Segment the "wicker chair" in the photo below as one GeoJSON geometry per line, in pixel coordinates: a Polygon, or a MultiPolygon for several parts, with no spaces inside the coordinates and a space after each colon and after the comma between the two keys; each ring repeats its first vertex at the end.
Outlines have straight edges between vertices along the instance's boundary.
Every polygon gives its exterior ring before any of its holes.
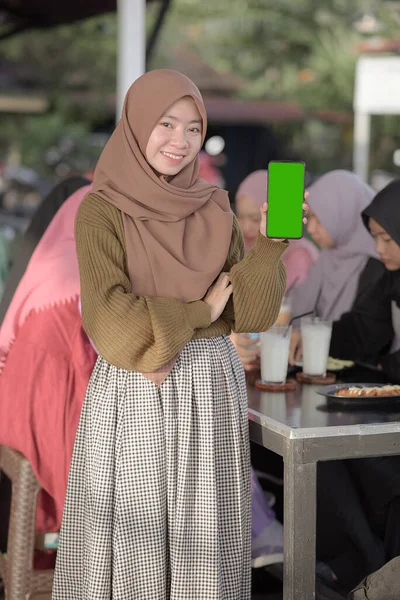
{"type": "Polygon", "coordinates": [[[5,589],[5,600],[31,600],[41,598],[51,594],[54,570],[37,570],[33,568],[35,545],[35,529],[37,496],[40,486],[33,472],[29,462],[20,453],[0,444],[0,468],[11,481],[12,488],[11,507],[8,536],[7,556],[0,553],[0,576],[3,580],[5,589]]]}

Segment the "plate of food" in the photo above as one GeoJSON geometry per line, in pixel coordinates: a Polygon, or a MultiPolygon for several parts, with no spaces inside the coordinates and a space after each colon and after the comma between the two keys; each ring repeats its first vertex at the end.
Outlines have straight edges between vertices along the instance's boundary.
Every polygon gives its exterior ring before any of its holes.
{"type": "Polygon", "coordinates": [[[397,406],[400,411],[400,385],[368,383],[344,383],[325,386],[318,389],[317,393],[326,397],[329,405],[337,405],[342,407],[355,408],[375,408],[379,407],[384,408],[397,406]]]}

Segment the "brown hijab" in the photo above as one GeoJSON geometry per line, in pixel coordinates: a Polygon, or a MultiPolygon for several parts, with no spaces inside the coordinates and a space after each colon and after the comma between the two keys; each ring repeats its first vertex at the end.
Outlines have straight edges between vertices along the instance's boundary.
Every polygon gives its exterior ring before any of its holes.
{"type": "Polygon", "coordinates": [[[202,142],[206,136],[207,118],[203,101],[198,88],[185,76],[175,71],[162,69],[148,72],[135,81],[128,91],[126,96],[121,119],[103,151],[96,167],[92,191],[114,205],[122,212],[124,227],[129,274],[133,294],[175,298],[186,302],[201,299],[222,269],[227,257],[232,233],[232,214],[227,193],[217,187],[197,178],[199,165],[198,157],[169,180],[163,176],[158,176],[146,160],[145,153],[149,137],[158,121],[172,104],[188,95],[193,99],[202,118],[202,142]]]}

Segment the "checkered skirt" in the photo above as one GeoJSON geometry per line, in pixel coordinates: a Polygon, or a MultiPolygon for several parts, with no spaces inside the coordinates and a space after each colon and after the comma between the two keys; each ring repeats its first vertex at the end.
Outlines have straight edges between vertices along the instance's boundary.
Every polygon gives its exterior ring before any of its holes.
{"type": "Polygon", "coordinates": [[[247,401],[243,369],[231,341],[226,336],[192,341],[185,346],[167,379],[158,387],[139,373],[116,368],[99,356],[90,381],[82,411],[74,449],[62,524],[52,600],[250,600],[250,526],[251,512],[247,401]]]}

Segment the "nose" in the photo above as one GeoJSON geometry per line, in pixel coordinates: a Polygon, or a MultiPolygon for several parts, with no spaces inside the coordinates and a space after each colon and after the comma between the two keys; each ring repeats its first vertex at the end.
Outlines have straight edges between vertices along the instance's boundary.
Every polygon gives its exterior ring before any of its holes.
{"type": "Polygon", "coordinates": [[[243,219],[241,223],[241,227],[243,235],[247,237],[248,236],[251,234],[251,228],[250,223],[248,219],[243,219]]]}
{"type": "Polygon", "coordinates": [[[187,148],[189,144],[186,134],[186,131],[182,128],[177,127],[174,132],[174,136],[173,141],[177,148],[187,148]]]}
{"type": "Polygon", "coordinates": [[[378,255],[382,255],[384,252],[383,253],[384,247],[385,245],[383,240],[379,236],[375,238],[375,245],[378,255]]]}

